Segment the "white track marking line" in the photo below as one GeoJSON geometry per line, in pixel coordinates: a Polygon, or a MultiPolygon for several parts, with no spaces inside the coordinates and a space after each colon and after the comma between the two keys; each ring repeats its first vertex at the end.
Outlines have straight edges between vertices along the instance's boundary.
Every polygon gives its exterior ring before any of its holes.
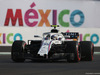
{"type": "MultiPolygon", "coordinates": [[[[11,55],[11,52],[0,52],[0,55],[11,55]]],[[[94,52],[95,55],[100,55],[100,52],[94,52]]]]}
{"type": "Polygon", "coordinates": [[[97,54],[95,55],[100,54],[100,52],[94,52],[94,54],[97,54]]]}
{"type": "Polygon", "coordinates": [[[11,55],[11,52],[0,52],[0,55],[11,55]]]}

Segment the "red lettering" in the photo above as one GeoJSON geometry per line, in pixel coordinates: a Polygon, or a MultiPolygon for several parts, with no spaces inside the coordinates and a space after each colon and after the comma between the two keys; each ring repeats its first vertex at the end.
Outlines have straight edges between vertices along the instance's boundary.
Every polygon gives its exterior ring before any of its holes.
{"type": "Polygon", "coordinates": [[[23,22],[21,9],[16,9],[15,17],[13,14],[13,10],[12,9],[8,9],[7,12],[6,19],[5,20],[5,24],[3,25],[8,26],[9,24],[10,18],[11,20],[12,26],[16,26],[15,25],[18,18],[19,26],[23,26],[23,22]]]}

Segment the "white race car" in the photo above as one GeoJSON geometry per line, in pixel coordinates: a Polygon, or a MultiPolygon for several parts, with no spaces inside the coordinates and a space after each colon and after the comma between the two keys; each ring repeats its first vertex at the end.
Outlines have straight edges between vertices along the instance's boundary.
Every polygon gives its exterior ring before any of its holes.
{"type": "MultiPolygon", "coordinates": [[[[51,26],[55,28],[51,30],[51,32],[43,33],[43,39],[41,40],[28,40],[28,44],[25,43],[25,41],[19,41],[21,40],[14,41],[13,45],[12,43],[11,57],[13,61],[18,62],[23,62],[26,60],[24,59],[39,60],[56,60],[65,59],[69,62],[79,62],[81,60],[91,61],[93,60],[94,46],[92,42],[90,41],[84,41],[78,42],[79,33],[75,32],[65,32],[59,33],[59,32],[56,28],[59,25],[53,25],[51,26]]],[[[37,35],[36,35],[33,37],[41,37],[37,35]]]]}

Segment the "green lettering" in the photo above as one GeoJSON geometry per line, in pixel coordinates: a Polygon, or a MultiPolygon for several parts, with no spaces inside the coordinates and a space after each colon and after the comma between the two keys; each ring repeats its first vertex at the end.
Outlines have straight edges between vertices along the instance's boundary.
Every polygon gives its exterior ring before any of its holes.
{"type": "Polygon", "coordinates": [[[64,10],[62,11],[61,11],[58,17],[59,24],[63,26],[64,27],[69,27],[69,22],[64,22],[63,20],[63,16],[67,14],[68,16],[70,12],[70,10],[64,10]]]}
{"type": "Polygon", "coordinates": [[[86,41],[86,38],[90,36],[90,34],[85,34],[83,40],[86,41]]]}
{"type": "Polygon", "coordinates": [[[13,36],[13,33],[11,33],[7,35],[7,41],[10,45],[11,44],[13,43],[14,42],[10,40],[10,37],[13,36]]]}

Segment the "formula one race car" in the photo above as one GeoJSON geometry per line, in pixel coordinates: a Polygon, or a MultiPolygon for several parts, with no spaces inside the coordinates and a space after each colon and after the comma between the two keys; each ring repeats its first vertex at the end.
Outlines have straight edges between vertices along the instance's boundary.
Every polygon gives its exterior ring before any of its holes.
{"type": "MultiPolygon", "coordinates": [[[[90,41],[84,41],[78,42],[79,33],[75,32],[65,32],[59,33],[59,29],[58,31],[56,28],[58,25],[53,25],[51,26],[55,28],[51,30],[51,32],[43,33],[43,39],[41,40],[28,40],[28,44],[25,43],[25,41],[19,41],[21,40],[14,41],[13,45],[12,43],[11,57],[13,61],[18,62],[23,62],[26,60],[24,59],[39,60],[54,60],[52,61],[56,60],[65,59],[69,62],[79,62],[81,60],[91,61],[93,60],[94,46],[92,42],[90,41]]],[[[33,37],[41,37],[37,35],[36,35],[33,37]]]]}

